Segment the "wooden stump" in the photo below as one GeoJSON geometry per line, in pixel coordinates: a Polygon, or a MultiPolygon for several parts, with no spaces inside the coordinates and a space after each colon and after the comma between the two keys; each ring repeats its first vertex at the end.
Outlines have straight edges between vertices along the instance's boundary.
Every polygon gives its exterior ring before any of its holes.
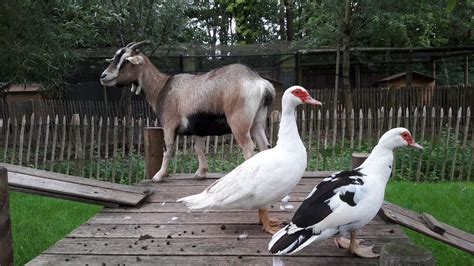
{"type": "Polygon", "coordinates": [[[14,265],[13,261],[13,247],[11,226],[11,222],[9,209],[8,188],[8,180],[7,169],[3,167],[0,167],[0,265],[7,266],[14,265]]]}
{"type": "Polygon", "coordinates": [[[408,265],[435,265],[435,262],[431,252],[421,247],[417,246],[413,244],[400,244],[396,243],[387,245],[382,248],[380,254],[380,265],[383,266],[408,265]]]}
{"type": "Polygon", "coordinates": [[[356,168],[362,164],[367,158],[370,155],[367,153],[353,153],[351,156],[351,166],[352,168],[356,168]]]}
{"type": "Polygon", "coordinates": [[[144,140],[145,158],[145,162],[146,178],[151,179],[161,167],[162,162],[163,158],[164,144],[164,136],[163,129],[159,127],[146,127],[144,130],[144,140]]]}

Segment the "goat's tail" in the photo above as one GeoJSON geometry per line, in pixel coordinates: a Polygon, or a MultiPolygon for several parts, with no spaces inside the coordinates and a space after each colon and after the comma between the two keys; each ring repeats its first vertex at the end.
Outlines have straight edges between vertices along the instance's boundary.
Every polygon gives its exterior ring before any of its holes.
{"type": "Polygon", "coordinates": [[[290,223],[290,224],[286,226],[274,234],[268,246],[268,249],[271,253],[279,255],[291,254],[298,251],[302,249],[317,239],[321,235],[314,235],[311,228],[303,229],[297,231],[293,230],[289,230],[290,226],[296,226],[290,223]]]}
{"type": "Polygon", "coordinates": [[[262,90],[263,90],[262,105],[262,106],[267,107],[271,105],[275,96],[275,89],[274,87],[268,80],[262,79],[261,83],[258,85],[260,85],[262,90]]]}

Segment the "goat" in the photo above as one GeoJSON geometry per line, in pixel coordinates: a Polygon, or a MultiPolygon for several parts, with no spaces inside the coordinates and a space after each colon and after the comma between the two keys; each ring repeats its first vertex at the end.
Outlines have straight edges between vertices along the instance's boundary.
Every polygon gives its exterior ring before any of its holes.
{"type": "Polygon", "coordinates": [[[176,135],[195,135],[194,149],[198,157],[199,167],[195,174],[195,178],[205,178],[208,170],[208,165],[204,154],[205,142],[205,136],[220,135],[232,133],[243,150],[245,160],[254,155],[255,144],[253,138],[261,151],[270,147],[265,134],[265,123],[268,109],[275,95],[275,90],[272,84],[250,68],[241,64],[233,64],[221,67],[199,75],[186,74],[168,75],[159,71],[143,53],[138,48],[150,42],[144,41],[138,43],[131,43],[117,51],[113,59],[108,59],[110,63],[101,76],[100,82],[106,86],[113,86],[132,85],[132,92],[139,94],[142,90],[146,100],[157,116],[160,124],[164,130],[164,138],[165,144],[161,169],[153,176],[153,181],[160,182],[168,173],[168,163],[173,150],[176,135]]]}

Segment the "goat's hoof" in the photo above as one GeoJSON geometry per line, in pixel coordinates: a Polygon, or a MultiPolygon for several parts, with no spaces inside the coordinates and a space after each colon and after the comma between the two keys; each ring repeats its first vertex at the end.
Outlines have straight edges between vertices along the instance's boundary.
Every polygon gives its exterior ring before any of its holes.
{"type": "Polygon", "coordinates": [[[199,180],[203,179],[207,178],[206,177],[205,173],[204,175],[200,175],[196,174],[195,173],[194,178],[199,180]]]}
{"type": "Polygon", "coordinates": [[[152,182],[157,182],[155,183],[162,182],[164,181],[164,178],[163,177],[159,177],[157,178],[153,177],[152,180],[152,182]]]}
{"type": "Polygon", "coordinates": [[[194,177],[196,179],[205,179],[207,174],[208,170],[207,168],[202,168],[204,169],[198,169],[195,174],[194,177]]]}

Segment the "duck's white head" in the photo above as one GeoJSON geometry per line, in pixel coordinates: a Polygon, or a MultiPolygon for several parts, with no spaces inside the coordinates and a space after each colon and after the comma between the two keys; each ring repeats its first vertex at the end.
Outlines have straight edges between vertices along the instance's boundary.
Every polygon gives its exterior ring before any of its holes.
{"type": "Polygon", "coordinates": [[[414,141],[414,140],[411,134],[408,129],[401,127],[397,127],[399,128],[394,128],[386,132],[380,139],[377,145],[381,145],[385,147],[392,150],[398,148],[409,146],[418,149],[423,149],[423,147],[414,141]]]}
{"type": "Polygon", "coordinates": [[[322,105],[322,103],[312,98],[306,89],[301,86],[292,86],[285,91],[282,98],[282,102],[283,106],[287,105],[290,107],[294,108],[299,105],[302,104],[322,105]]]}

